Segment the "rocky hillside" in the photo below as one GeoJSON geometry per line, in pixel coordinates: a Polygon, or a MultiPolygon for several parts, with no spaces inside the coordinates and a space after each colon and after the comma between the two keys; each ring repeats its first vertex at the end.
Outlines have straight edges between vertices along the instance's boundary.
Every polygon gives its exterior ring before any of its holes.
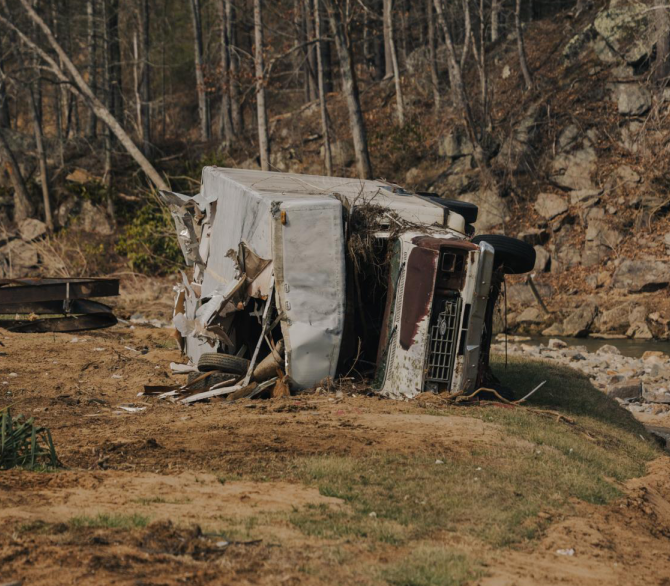
{"type": "MultiPolygon", "coordinates": [[[[396,123],[393,80],[363,82],[362,101],[375,175],[413,188],[479,204],[478,233],[499,232],[517,236],[532,244],[538,251],[532,289],[523,278],[508,282],[508,325],[512,330],[560,335],[670,339],[670,163],[668,143],[670,136],[670,91],[655,75],[656,44],[653,2],[603,1],[588,4],[584,12],[560,11],[554,18],[530,22],[523,31],[535,87],[523,90],[515,35],[511,32],[489,48],[490,125],[480,138],[499,188],[494,191],[483,186],[473,158],[473,147],[449,103],[448,87],[439,111],[434,108],[426,49],[411,52],[404,65],[405,104],[409,121],[403,128],[396,123]]],[[[67,153],[50,152],[54,161],[64,155],[66,164],[53,182],[60,187],[55,216],[61,226],[76,224],[78,232],[97,232],[93,240],[96,250],[109,250],[104,239],[115,241],[135,212],[126,212],[117,225],[108,221],[104,201],[94,196],[102,161],[75,145],[67,153]],[[83,186],[93,197],[75,200],[71,184],[83,186]]],[[[323,174],[318,102],[295,108],[288,100],[285,113],[271,116],[272,165],[276,170],[323,174]]],[[[174,189],[195,190],[202,164],[257,167],[252,132],[248,140],[212,158],[213,146],[204,144],[164,145],[162,163],[169,166],[174,189]]],[[[332,148],[336,175],[356,175],[345,103],[341,94],[327,96],[336,144],[332,148]]],[[[1,254],[7,257],[9,245],[28,265],[25,270],[36,271],[48,247],[35,252],[24,240],[35,240],[34,229],[20,241],[20,230],[7,236],[1,254]]],[[[123,197],[129,202],[137,198],[128,161],[118,160],[117,169],[128,168],[123,197]]],[[[477,70],[465,74],[469,93],[478,92],[477,70]]],[[[446,81],[446,59],[441,48],[438,52],[439,78],[446,81]]],[[[28,157],[20,163],[26,168],[37,164],[28,157]]]]}

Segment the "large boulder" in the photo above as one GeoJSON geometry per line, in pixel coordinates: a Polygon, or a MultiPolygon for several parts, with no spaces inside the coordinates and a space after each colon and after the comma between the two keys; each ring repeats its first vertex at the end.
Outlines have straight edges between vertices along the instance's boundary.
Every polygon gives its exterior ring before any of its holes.
{"type": "Polygon", "coordinates": [[[632,64],[638,64],[651,55],[654,44],[654,39],[650,32],[651,23],[654,19],[653,13],[648,6],[640,2],[628,1],[599,12],[596,17],[593,24],[594,29],[611,52],[627,63],[632,64]]]}
{"type": "Polygon", "coordinates": [[[43,236],[47,233],[47,227],[45,223],[39,220],[32,218],[30,218],[23,221],[19,224],[19,233],[23,241],[29,242],[37,239],[43,236]]]}
{"type": "Polygon", "coordinates": [[[497,164],[501,165],[509,171],[517,172],[530,169],[535,152],[534,143],[538,135],[540,124],[546,113],[546,108],[544,100],[531,105],[522,119],[513,126],[510,134],[504,142],[496,159],[497,164]]]}
{"type": "Polygon", "coordinates": [[[506,201],[493,191],[477,191],[462,195],[459,199],[472,203],[478,206],[479,210],[476,226],[479,233],[484,233],[499,225],[503,224],[508,219],[509,211],[506,201]]]}
{"type": "Polygon", "coordinates": [[[604,333],[622,334],[626,332],[630,325],[630,316],[631,312],[635,306],[634,302],[630,302],[617,305],[611,309],[602,312],[598,316],[595,324],[597,331],[604,333]]]}
{"type": "Polygon", "coordinates": [[[550,266],[551,255],[543,246],[537,245],[534,248],[536,252],[536,261],[533,270],[537,272],[546,272],[550,266]]]}
{"type": "Polygon", "coordinates": [[[438,151],[441,156],[453,159],[456,159],[473,154],[474,150],[472,143],[466,133],[462,129],[454,128],[451,132],[444,137],[438,147],[438,151]]]}
{"type": "Polygon", "coordinates": [[[638,84],[620,83],[614,86],[613,96],[617,104],[619,113],[626,116],[641,116],[650,110],[652,105],[652,100],[651,93],[644,87],[638,84]]]}
{"type": "Polygon", "coordinates": [[[578,309],[569,315],[563,322],[563,335],[573,337],[583,337],[588,334],[598,313],[598,307],[593,301],[588,301],[578,309]]]}
{"type": "Polygon", "coordinates": [[[565,199],[558,195],[551,193],[541,193],[538,196],[534,207],[538,214],[544,218],[550,220],[568,210],[568,205],[565,199]]]}
{"type": "Polygon", "coordinates": [[[612,398],[616,398],[624,400],[627,399],[632,399],[641,398],[643,389],[642,382],[638,379],[631,379],[620,382],[615,382],[609,385],[607,389],[607,395],[612,398]]]}
{"type": "Polygon", "coordinates": [[[5,276],[12,278],[17,278],[29,276],[38,263],[39,259],[38,254],[34,247],[27,243],[21,240],[13,240],[0,248],[0,266],[5,276]]]}
{"type": "Polygon", "coordinates": [[[612,286],[618,289],[624,289],[631,293],[654,291],[667,287],[670,283],[670,262],[655,260],[624,260],[615,271],[612,282],[612,286]]]}
{"type": "Polygon", "coordinates": [[[112,223],[104,209],[99,206],[94,205],[91,201],[87,200],[82,205],[80,215],[81,228],[86,232],[96,233],[102,235],[112,235],[115,231],[112,223]]]}
{"type": "Polygon", "coordinates": [[[587,145],[582,148],[569,152],[561,153],[553,160],[551,168],[551,181],[561,187],[572,190],[591,190],[595,188],[594,184],[592,180],[592,176],[596,170],[597,156],[594,148],[590,145],[587,145]]]}

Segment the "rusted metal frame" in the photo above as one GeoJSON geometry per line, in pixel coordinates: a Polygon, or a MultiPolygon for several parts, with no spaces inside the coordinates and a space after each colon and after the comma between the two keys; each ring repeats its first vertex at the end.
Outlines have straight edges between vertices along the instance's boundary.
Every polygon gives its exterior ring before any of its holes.
{"type": "Polygon", "coordinates": [[[86,299],[93,297],[100,297],[115,296],[119,294],[119,279],[42,279],[38,280],[26,279],[24,280],[0,280],[0,312],[3,305],[10,304],[40,303],[51,301],[60,301],[86,299]]]}
{"type": "Polygon", "coordinates": [[[38,320],[23,320],[11,321],[9,326],[2,326],[9,331],[27,333],[68,332],[82,331],[87,330],[100,329],[116,325],[118,319],[110,312],[96,313],[72,317],[56,318],[50,318],[38,320]]]}

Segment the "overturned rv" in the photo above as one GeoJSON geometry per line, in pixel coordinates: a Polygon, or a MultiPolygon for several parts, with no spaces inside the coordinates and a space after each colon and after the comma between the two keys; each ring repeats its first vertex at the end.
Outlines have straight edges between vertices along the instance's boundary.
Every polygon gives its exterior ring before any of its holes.
{"type": "Polygon", "coordinates": [[[382,395],[398,398],[412,397],[424,391],[453,392],[473,390],[482,384],[488,360],[494,302],[502,274],[526,272],[534,266],[535,252],[528,244],[502,236],[473,236],[478,209],[470,204],[442,200],[432,194],[414,194],[386,182],[204,167],[200,194],[191,197],[169,192],[161,193],[174,218],[183,255],[194,273],[178,287],[174,319],[184,354],[202,370],[217,368],[250,378],[257,364],[267,356],[275,356],[292,387],[303,390],[342,373],[358,372],[369,375],[382,395]]]}

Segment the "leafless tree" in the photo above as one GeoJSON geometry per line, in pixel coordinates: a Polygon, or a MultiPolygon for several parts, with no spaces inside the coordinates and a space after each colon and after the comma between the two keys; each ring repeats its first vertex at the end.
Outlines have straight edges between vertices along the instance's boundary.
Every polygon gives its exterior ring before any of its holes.
{"type": "Polygon", "coordinates": [[[436,27],[435,25],[433,0],[426,0],[427,37],[428,47],[428,54],[434,105],[436,111],[440,110],[441,96],[437,64],[436,27]]]}
{"type": "Polygon", "coordinates": [[[667,0],[661,0],[660,5],[656,8],[655,13],[656,57],[654,67],[654,78],[656,82],[665,85],[670,77],[670,9],[667,5],[667,0]]]}
{"type": "Polygon", "coordinates": [[[350,123],[359,176],[365,179],[373,177],[372,166],[369,155],[365,125],[362,112],[357,81],[354,68],[350,45],[348,41],[345,25],[347,15],[342,15],[339,7],[335,5],[334,0],[323,0],[328,14],[331,33],[334,39],[339,61],[343,89],[347,102],[350,123]]]}
{"type": "Polygon", "coordinates": [[[22,43],[39,57],[53,73],[59,82],[65,84],[87,103],[88,107],[93,108],[99,119],[109,127],[121,144],[137,163],[152,182],[158,189],[165,190],[169,189],[167,183],[142,153],[116,119],[91,90],[82,75],[63,48],[57,41],[49,27],[33,8],[28,0],[20,0],[21,5],[30,19],[42,33],[63,67],[53,58],[28,37],[24,32],[5,18],[0,15],[0,24],[5,28],[14,32],[22,43]]]}
{"type": "MultiPolygon", "coordinates": [[[[87,34],[88,56],[88,82],[93,92],[97,94],[97,46],[96,23],[96,4],[95,0],[87,0],[86,4],[87,12],[87,34]]],[[[96,128],[97,118],[92,110],[89,110],[89,114],[87,124],[87,137],[92,138],[96,137],[96,128]]],[[[56,111],[60,112],[60,104],[56,111]]]]}
{"type": "Polygon", "coordinates": [[[473,146],[473,156],[485,181],[491,189],[496,185],[489,168],[488,161],[480,140],[480,133],[474,121],[469,100],[464,83],[461,68],[456,56],[452,34],[447,22],[444,11],[443,0],[434,0],[434,4],[440,25],[443,31],[447,53],[449,75],[452,91],[453,100],[462,117],[470,140],[473,146]]]}
{"type": "Polygon", "coordinates": [[[390,51],[396,95],[396,104],[398,121],[401,126],[405,126],[405,120],[404,101],[403,97],[399,66],[398,62],[394,29],[394,25],[392,15],[393,0],[388,0],[391,5],[391,14],[388,20],[387,26],[388,28],[388,47],[390,51]]]}
{"type": "MultiPolygon", "coordinates": [[[[322,131],[324,140],[324,159],[327,176],[332,176],[332,157],[330,136],[327,111],[324,78],[323,65],[322,46],[323,42],[321,40],[316,46],[318,87],[322,131]]],[[[317,38],[321,38],[320,4],[319,0],[314,0],[314,19],[315,31],[317,38]]]]}
{"type": "Polygon", "coordinates": [[[41,114],[38,108],[37,101],[31,90],[30,99],[34,134],[38,157],[40,173],[40,182],[43,199],[45,222],[51,232],[54,228],[51,209],[49,187],[49,180],[48,171],[42,126],[41,114]]]}
{"type": "Polygon", "coordinates": [[[524,79],[526,89],[531,89],[533,86],[533,79],[528,65],[525,47],[523,32],[521,22],[521,0],[516,0],[515,11],[515,25],[517,40],[518,53],[520,65],[524,79]]]}
{"type": "Polygon", "coordinates": [[[210,112],[204,73],[204,60],[203,33],[201,15],[200,0],[190,0],[191,11],[193,24],[196,85],[198,100],[198,106],[200,125],[200,133],[202,141],[208,141],[211,137],[210,112]]]}
{"type": "Polygon", "coordinates": [[[26,184],[15,157],[7,141],[2,127],[0,127],[0,162],[2,162],[10,178],[14,192],[14,221],[18,223],[33,216],[34,210],[26,184]]]}
{"type": "Polygon", "coordinates": [[[259,153],[261,166],[262,171],[270,171],[270,150],[268,126],[266,102],[265,73],[263,46],[262,0],[254,0],[254,37],[255,41],[254,50],[254,55],[256,82],[256,94],[258,126],[259,153]]]}
{"type": "Polygon", "coordinates": [[[491,41],[495,43],[499,40],[500,22],[500,18],[501,6],[502,0],[492,0],[491,7],[491,41]]]}
{"type": "Polygon", "coordinates": [[[220,8],[221,32],[221,92],[222,98],[221,102],[220,129],[220,138],[222,138],[226,145],[230,145],[233,141],[234,131],[231,113],[230,53],[229,34],[229,30],[227,19],[226,0],[220,0],[219,4],[220,8]]]}

